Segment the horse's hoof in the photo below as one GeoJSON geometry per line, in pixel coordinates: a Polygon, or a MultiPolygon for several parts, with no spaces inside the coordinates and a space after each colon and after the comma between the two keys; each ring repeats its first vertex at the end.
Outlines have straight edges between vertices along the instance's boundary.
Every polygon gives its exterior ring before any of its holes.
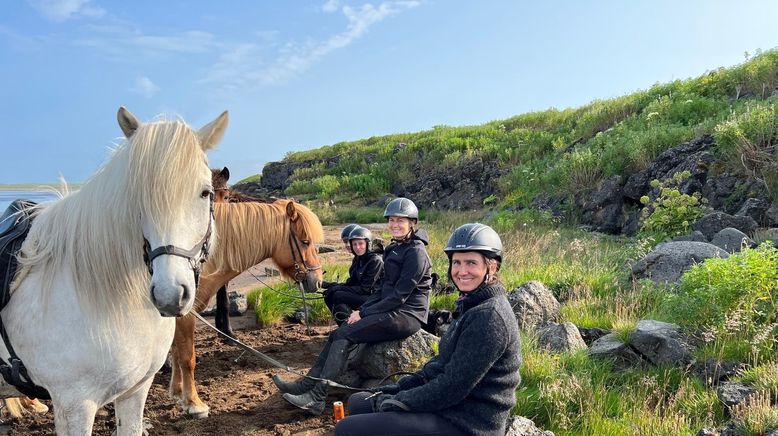
{"type": "Polygon", "coordinates": [[[202,406],[192,406],[187,410],[187,414],[191,417],[195,419],[203,419],[209,417],[209,408],[206,404],[202,406]]]}

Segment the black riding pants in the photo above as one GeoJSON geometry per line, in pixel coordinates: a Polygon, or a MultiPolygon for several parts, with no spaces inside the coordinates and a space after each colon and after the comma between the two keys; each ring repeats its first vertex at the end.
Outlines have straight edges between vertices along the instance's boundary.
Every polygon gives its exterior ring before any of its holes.
{"type": "MultiPolygon", "coordinates": [[[[371,295],[358,293],[351,287],[337,285],[328,289],[324,296],[324,302],[338,322],[341,323],[346,320],[338,318],[348,318],[349,312],[335,314],[337,306],[343,305],[348,306],[349,309],[354,310],[358,309],[371,295]]],[[[343,312],[342,308],[339,312],[343,312]]]]}
{"type": "Polygon", "coordinates": [[[456,436],[465,435],[462,431],[443,418],[433,413],[399,412],[382,412],[372,413],[372,400],[366,398],[371,394],[366,392],[359,392],[349,398],[347,407],[349,416],[339,422],[335,428],[335,436],[359,436],[363,435],[378,436],[407,435],[425,435],[456,436]]]}

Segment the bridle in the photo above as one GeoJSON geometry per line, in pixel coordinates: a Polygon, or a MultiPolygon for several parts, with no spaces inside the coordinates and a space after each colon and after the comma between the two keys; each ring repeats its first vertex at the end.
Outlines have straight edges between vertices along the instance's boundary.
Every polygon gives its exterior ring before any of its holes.
{"type": "Polygon", "coordinates": [[[144,237],[144,253],[143,258],[150,275],[153,275],[153,268],[152,263],[155,258],[164,255],[169,255],[182,257],[188,260],[193,271],[196,288],[199,284],[199,278],[203,264],[206,260],[209,254],[210,247],[209,242],[212,232],[212,225],[214,218],[214,193],[210,191],[210,213],[207,230],[202,240],[195,245],[192,249],[187,250],[171,245],[160,246],[152,250],[149,241],[144,237]]]}
{"type": "Polygon", "coordinates": [[[300,241],[292,229],[293,224],[290,220],[289,242],[295,271],[294,280],[298,283],[304,282],[308,275],[322,268],[321,265],[314,267],[308,266],[303,255],[302,249],[300,247],[300,241]],[[299,262],[297,261],[299,256],[299,262]]]}

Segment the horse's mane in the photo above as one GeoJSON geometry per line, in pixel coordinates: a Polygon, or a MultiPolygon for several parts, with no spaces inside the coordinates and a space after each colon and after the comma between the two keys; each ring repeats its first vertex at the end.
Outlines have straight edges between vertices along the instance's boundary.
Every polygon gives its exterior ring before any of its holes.
{"type": "MultiPolygon", "coordinates": [[[[215,203],[215,220],[219,243],[207,261],[205,268],[209,273],[217,271],[243,271],[271,256],[271,248],[279,244],[288,244],[288,234],[291,222],[286,213],[286,206],[291,200],[279,199],[272,203],[245,202],[241,203],[215,203]]],[[[324,238],[323,229],[319,219],[308,207],[297,203],[296,209],[305,230],[312,243],[322,242],[324,238]]]]}
{"type": "Polygon", "coordinates": [[[142,124],[129,139],[115,149],[110,158],[78,191],[38,210],[33,226],[19,256],[21,267],[16,282],[35,269],[40,268],[45,290],[61,280],[73,280],[81,304],[119,313],[148,299],[149,274],[143,261],[143,233],[141,227],[141,213],[151,218],[159,232],[169,231],[183,211],[185,202],[197,195],[202,186],[192,182],[197,173],[207,178],[206,159],[194,133],[180,120],[142,124]],[[69,269],[71,276],[61,276],[62,269],[69,269]]]}

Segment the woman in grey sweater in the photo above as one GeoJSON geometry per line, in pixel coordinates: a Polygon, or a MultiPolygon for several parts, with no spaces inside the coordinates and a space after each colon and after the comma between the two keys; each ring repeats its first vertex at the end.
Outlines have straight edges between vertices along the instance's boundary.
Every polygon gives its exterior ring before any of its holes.
{"type": "Polygon", "coordinates": [[[338,423],[335,430],[336,435],[369,435],[373,436],[406,434],[425,435],[503,435],[510,409],[516,404],[515,391],[520,382],[519,369],[521,363],[520,344],[517,321],[508,302],[504,286],[495,278],[502,259],[502,243],[496,232],[488,226],[478,223],[470,223],[457,228],[449,238],[445,251],[449,258],[449,277],[460,292],[454,322],[440,341],[439,353],[414,374],[401,378],[397,384],[380,387],[375,394],[363,392],[352,395],[348,405],[350,416],[338,423]]]}

